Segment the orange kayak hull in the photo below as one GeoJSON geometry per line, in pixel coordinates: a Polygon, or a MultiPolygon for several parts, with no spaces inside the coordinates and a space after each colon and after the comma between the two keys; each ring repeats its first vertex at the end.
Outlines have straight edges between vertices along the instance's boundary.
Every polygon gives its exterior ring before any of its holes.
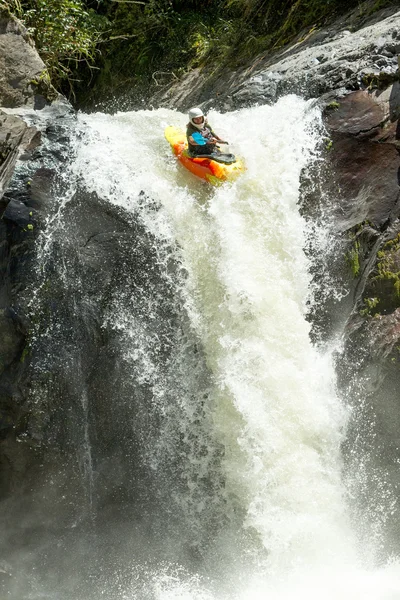
{"type": "Polygon", "coordinates": [[[176,155],[180,163],[188,170],[196,176],[214,185],[219,185],[225,181],[232,181],[238,177],[245,169],[243,161],[239,159],[235,162],[231,164],[226,164],[220,163],[212,159],[204,157],[192,157],[188,155],[186,136],[183,131],[171,126],[166,128],[165,133],[165,137],[170,144],[174,154],[176,155]]]}

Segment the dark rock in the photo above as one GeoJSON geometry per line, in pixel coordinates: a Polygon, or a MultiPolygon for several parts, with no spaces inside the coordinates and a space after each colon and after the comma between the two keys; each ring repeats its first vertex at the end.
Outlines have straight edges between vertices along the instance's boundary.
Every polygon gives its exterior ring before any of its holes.
{"type": "Polygon", "coordinates": [[[382,56],[389,58],[392,58],[396,53],[396,52],[393,46],[393,49],[392,46],[387,46],[385,50],[382,51],[382,56]]]}
{"type": "Polygon", "coordinates": [[[11,199],[7,206],[5,211],[3,215],[3,218],[11,221],[20,227],[24,227],[32,223],[31,212],[32,212],[30,208],[18,200],[11,199]]]}
{"type": "Polygon", "coordinates": [[[35,288],[37,275],[36,239],[43,222],[54,207],[54,192],[55,174],[58,169],[59,161],[57,154],[61,152],[68,153],[69,127],[74,125],[74,117],[68,106],[55,106],[40,113],[26,114],[25,118],[31,122],[36,122],[43,133],[14,116],[1,115],[0,136],[11,148],[12,163],[5,161],[2,166],[10,165],[3,180],[7,188],[3,200],[3,217],[0,221],[0,336],[2,340],[0,351],[0,412],[4,417],[0,437],[0,467],[4,476],[0,481],[0,494],[6,494],[25,478],[29,479],[29,472],[35,478],[37,459],[31,452],[31,443],[35,439],[35,432],[40,428],[38,424],[46,416],[35,415],[36,425],[31,424],[32,435],[26,436],[29,408],[29,386],[27,381],[31,359],[31,338],[34,329],[29,308],[35,288]],[[59,138],[53,142],[48,139],[42,121],[46,122],[48,110],[58,123],[59,138]],[[61,142],[64,138],[64,150],[61,142]]]}
{"type": "Polygon", "coordinates": [[[345,348],[339,359],[338,364],[342,392],[351,407],[351,415],[346,441],[343,448],[346,465],[353,479],[349,483],[350,493],[356,494],[359,514],[365,515],[363,537],[367,541],[377,523],[380,523],[380,542],[385,545],[386,557],[397,549],[400,532],[399,508],[396,500],[400,483],[400,477],[398,472],[400,415],[398,393],[400,382],[399,370],[400,360],[400,309],[396,308],[391,314],[362,317],[355,315],[349,323],[347,331],[345,348]],[[379,515],[385,513],[385,520],[381,523],[379,515]],[[363,475],[354,479],[354,473],[359,473],[363,475]]]}
{"type": "MultiPolygon", "coordinates": [[[[398,120],[400,117],[400,84],[397,80],[391,87],[390,92],[389,102],[390,112],[390,119],[392,122],[398,120]]],[[[398,135],[396,135],[396,139],[400,139],[398,135]]]]}
{"type": "Polygon", "coordinates": [[[30,153],[33,150],[40,144],[41,136],[40,132],[34,127],[28,127],[26,123],[18,117],[12,115],[8,115],[0,111],[0,201],[4,193],[12,176],[17,160],[23,151],[30,153]]]}
{"type": "Polygon", "coordinates": [[[351,490],[357,497],[364,514],[377,516],[381,510],[388,516],[380,531],[388,552],[395,547],[400,534],[398,508],[394,509],[389,505],[398,494],[400,479],[396,466],[399,460],[398,435],[400,416],[397,391],[400,385],[399,357],[400,337],[399,321],[400,309],[400,254],[399,133],[399,85],[397,81],[384,90],[359,91],[338,99],[335,109],[328,112],[326,120],[333,142],[330,154],[331,164],[336,174],[339,224],[343,230],[350,230],[350,244],[348,252],[358,264],[354,281],[350,285],[352,302],[347,307],[349,314],[344,333],[344,350],[338,358],[339,382],[344,396],[352,409],[347,441],[343,447],[346,463],[351,474],[363,469],[364,477],[349,484],[351,490]],[[384,487],[388,505],[383,508],[381,491],[384,487]]]}
{"type": "Polygon", "coordinates": [[[56,175],[55,169],[43,167],[36,170],[32,177],[29,180],[29,194],[25,201],[28,208],[46,212],[51,202],[52,195],[51,194],[52,188],[56,175]]]}
{"type": "Polygon", "coordinates": [[[338,99],[336,109],[329,112],[326,122],[333,142],[329,158],[337,175],[336,181],[340,210],[343,229],[350,228],[366,220],[379,227],[384,225],[397,207],[399,199],[399,185],[398,180],[399,158],[396,142],[396,125],[389,122],[390,116],[397,114],[398,107],[397,100],[398,92],[397,84],[383,93],[376,92],[358,91],[338,99]]]}
{"type": "Polygon", "coordinates": [[[386,118],[385,107],[381,104],[377,103],[371,93],[359,91],[340,99],[338,109],[331,112],[327,120],[328,129],[338,132],[345,132],[351,135],[359,135],[365,132],[369,132],[374,129],[380,127],[386,118]]]}
{"type": "Polygon", "coordinates": [[[0,409],[0,439],[6,437],[8,433],[12,430],[14,426],[14,422],[12,417],[6,410],[2,409],[0,409]]]}
{"type": "Polygon", "coordinates": [[[21,349],[21,344],[23,340],[23,336],[17,331],[13,322],[7,314],[4,309],[0,311],[0,326],[1,336],[0,359],[0,376],[4,371],[20,353],[21,349]]]}

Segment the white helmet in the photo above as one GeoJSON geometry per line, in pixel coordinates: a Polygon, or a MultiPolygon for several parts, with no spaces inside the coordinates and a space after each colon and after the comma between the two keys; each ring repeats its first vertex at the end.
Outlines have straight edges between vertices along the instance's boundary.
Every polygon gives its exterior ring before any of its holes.
{"type": "Polygon", "coordinates": [[[206,121],[205,115],[201,109],[196,107],[197,108],[194,108],[190,109],[188,115],[190,123],[195,127],[200,130],[204,128],[206,121]],[[198,124],[193,122],[193,118],[203,117],[203,119],[202,123],[198,124]]]}

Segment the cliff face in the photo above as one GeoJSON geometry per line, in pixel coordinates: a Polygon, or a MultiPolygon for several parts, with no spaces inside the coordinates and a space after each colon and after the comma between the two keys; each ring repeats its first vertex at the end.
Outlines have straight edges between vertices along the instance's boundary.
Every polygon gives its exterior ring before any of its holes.
{"type": "Polygon", "coordinates": [[[216,106],[226,110],[232,110],[250,105],[274,102],[281,95],[294,93],[307,98],[320,98],[327,99],[332,95],[356,90],[363,86],[363,78],[372,73],[381,73],[389,79],[398,69],[397,57],[400,51],[399,14],[394,8],[375,13],[372,17],[360,17],[357,11],[345,15],[324,29],[316,29],[300,34],[297,40],[281,49],[261,55],[248,65],[233,71],[218,71],[218,65],[193,71],[168,88],[161,86],[153,101],[183,110],[200,103],[205,107],[216,106]]]}
{"type": "Polygon", "coordinates": [[[400,86],[397,80],[387,87],[360,90],[337,98],[337,102],[327,111],[326,125],[330,135],[329,161],[334,174],[334,180],[328,188],[335,205],[335,222],[342,241],[342,273],[347,273],[348,298],[332,308],[335,313],[343,309],[343,349],[338,358],[339,381],[342,393],[353,409],[344,453],[352,471],[360,474],[359,482],[353,482],[358,497],[364,499],[360,509],[380,520],[387,547],[395,546],[400,534],[397,503],[400,477],[396,466],[399,460],[398,431],[400,420],[398,393],[400,382],[399,276],[400,192],[399,184],[400,160],[400,86]],[[383,521],[380,515],[383,506],[389,516],[383,521]],[[358,462],[358,456],[365,456],[363,464],[358,462]],[[382,494],[383,488],[390,491],[385,498],[382,494]]]}
{"type": "Polygon", "coordinates": [[[1,273],[0,296],[1,349],[0,354],[0,465],[1,471],[0,488],[2,496],[12,487],[15,474],[19,472],[23,475],[26,471],[26,462],[15,442],[18,425],[23,418],[18,409],[18,398],[23,394],[21,383],[24,378],[23,351],[26,342],[27,324],[23,316],[17,313],[19,290],[27,285],[18,280],[26,258],[33,253],[34,237],[31,229],[34,222],[32,208],[23,201],[28,179],[21,174],[15,175],[16,164],[20,164],[19,173],[24,161],[28,161],[40,144],[42,134],[34,127],[30,127],[18,116],[4,113],[1,107],[19,109],[35,105],[37,99],[32,80],[39,78],[45,66],[30,43],[23,27],[2,12],[0,17],[0,205],[1,254],[0,263],[1,273]],[[13,183],[10,189],[10,181],[14,177],[13,183]]]}
{"type": "Polygon", "coordinates": [[[0,11],[0,201],[3,196],[13,172],[17,160],[24,150],[32,150],[39,142],[39,133],[33,128],[28,128],[24,121],[17,116],[8,115],[1,109],[21,109],[26,107],[35,108],[43,107],[46,102],[45,97],[38,93],[38,85],[45,72],[45,65],[30,42],[27,32],[21,24],[10,18],[5,11],[0,11]]]}

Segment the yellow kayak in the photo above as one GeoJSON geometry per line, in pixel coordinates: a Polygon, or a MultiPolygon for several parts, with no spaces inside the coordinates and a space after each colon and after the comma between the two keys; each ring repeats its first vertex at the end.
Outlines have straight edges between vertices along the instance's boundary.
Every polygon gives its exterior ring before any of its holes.
{"type": "Polygon", "coordinates": [[[208,157],[193,157],[189,155],[186,134],[181,130],[172,126],[165,128],[165,137],[170,144],[173,151],[182,165],[196,176],[209,182],[214,185],[219,185],[225,181],[231,181],[237,178],[245,169],[243,161],[239,159],[235,162],[230,164],[221,163],[208,157]]]}

